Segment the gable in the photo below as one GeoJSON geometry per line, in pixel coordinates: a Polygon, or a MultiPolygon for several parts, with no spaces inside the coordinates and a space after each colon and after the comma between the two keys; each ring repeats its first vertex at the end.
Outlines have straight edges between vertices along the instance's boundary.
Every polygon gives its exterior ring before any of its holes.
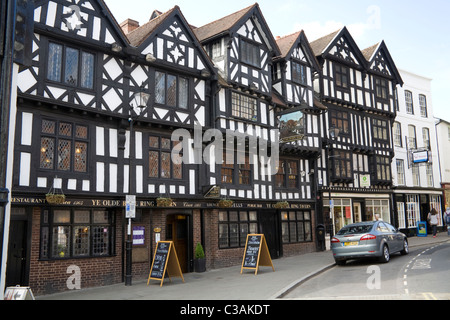
{"type": "Polygon", "coordinates": [[[263,16],[258,4],[255,4],[252,9],[248,12],[239,20],[231,31],[232,34],[234,32],[240,35],[261,44],[265,45],[274,56],[280,55],[280,51],[276,42],[263,16]]]}
{"type": "Polygon", "coordinates": [[[398,84],[402,85],[403,81],[399,72],[383,40],[378,46],[366,49],[369,54],[371,54],[370,58],[368,55],[367,59],[369,63],[369,70],[376,74],[378,74],[395,79],[398,84]]]}
{"type": "Polygon", "coordinates": [[[338,59],[338,60],[342,60],[348,63],[355,64],[353,65],[361,66],[362,62],[358,59],[356,51],[349,43],[346,37],[344,36],[343,36],[336,40],[334,44],[329,51],[329,54],[338,59]]]}
{"type": "Polygon", "coordinates": [[[344,27],[341,31],[336,34],[330,41],[321,55],[324,57],[326,56],[338,61],[344,62],[348,64],[352,65],[359,69],[366,68],[367,62],[362,53],[351,36],[346,27],[344,27]]]}
{"type": "Polygon", "coordinates": [[[122,46],[126,46],[127,42],[122,32],[102,0],[56,0],[46,1],[38,0],[35,5],[34,20],[37,26],[41,25],[50,30],[55,29],[72,36],[76,36],[91,40],[109,44],[117,43],[122,46]]]}
{"type": "Polygon", "coordinates": [[[190,28],[179,10],[176,6],[174,9],[158,17],[130,33],[129,37],[131,44],[136,46],[142,55],[152,55],[155,59],[179,66],[200,71],[206,68],[211,71],[213,68],[210,60],[190,28]]]}

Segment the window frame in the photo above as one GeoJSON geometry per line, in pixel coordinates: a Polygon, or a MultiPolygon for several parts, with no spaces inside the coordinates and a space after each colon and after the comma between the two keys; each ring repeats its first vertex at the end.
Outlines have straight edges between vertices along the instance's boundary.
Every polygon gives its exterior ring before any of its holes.
{"type": "Polygon", "coordinates": [[[375,95],[377,99],[386,102],[389,100],[389,81],[386,79],[379,77],[374,77],[375,95]]]}
{"type": "Polygon", "coordinates": [[[258,108],[259,103],[257,98],[247,95],[237,91],[231,91],[231,116],[243,119],[247,121],[258,122],[259,117],[258,108]]]}
{"type": "Polygon", "coordinates": [[[184,76],[171,73],[160,70],[155,70],[154,75],[154,88],[153,86],[154,94],[154,104],[160,106],[164,106],[170,108],[174,108],[182,110],[190,110],[191,102],[190,104],[191,98],[190,90],[191,88],[190,78],[184,76]],[[169,86],[169,79],[173,79],[175,82],[175,93],[171,100],[170,95],[171,86],[169,86]],[[161,83],[158,79],[158,74],[163,75],[164,83],[163,84],[164,88],[160,88],[161,83]],[[161,95],[164,95],[163,100],[159,100],[161,95]],[[182,86],[181,82],[184,82],[184,85],[182,86]],[[173,98],[176,101],[172,101],[173,98]]]}
{"type": "Polygon", "coordinates": [[[405,161],[402,159],[398,159],[396,160],[397,176],[397,185],[400,186],[405,186],[406,184],[405,165],[405,161]]]}
{"type": "Polygon", "coordinates": [[[54,171],[68,173],[85,174],[89,174],[89,154],[90,130],[88,125],[84,125],[69,121],[46,118],[42,118],[41,122],[40,141],[40,150],[39,148],[40,155],[39,170],[54,171]],[[69,153],[70,159],[69,169],[60,169],[59,163],[60,153],[60,145],[61,141],[70,141],[70,151],[69,153]],[[54,141],[53,146],[52,167],[43,167],[43,154],[48,151],[42,143],[44,139],[50,139],[54,141]],[[54,133],[44,132],[43,126],[45,121],[54,123],[54,133]],[[61,124],[71,125],[71,135],[65,135],[60,132],[61,124]],[[84,165],[85,171],[76,170],[77,159],[84,160],[84,165]],[[86,137],[84,138],[77,135],[77,128],[86,128],[86,137]],[[77,144],[83,144],[87,147],[83,155],[82,153],[82,149],[77,148],[77,144]]]}
{"type": "Polygon", "coordinates": [[[253,172],[254,166],[250,162],[250,155],[246,153],[243,154],[233,149],[226,149],[226,147],[223,151],[223,161],[220,167],[221,181],[222,184],[229,185],[239,184],[242,187],[250,187],[253,182],[253,172]],[[228,154],[232,155],[233,159],[232,163],[227,163],[228,154]]]}
{"type": "Polygon", "coordinates": [[[413,150],[417,149],[417,135],[416,126],[414,125],[408,125],[408,148],[413,150]],[[414,134],[414,136],[412,138],[411,133],[415,133],[414,134]],[[413,132],[412,131],[413,129],[413,132]]]}
{"type": "Polygon", "coordinates": [[[395,120],[393,127],[393,136],[394,146],[397,147],[403,147],[402,130],[401,123],[396,121],[395,120]]]}
{"type": "Polygon", "coordinates": [[[329,110],[330,127],[336,128],[340,130],[340,135],[348,136],[351,134],[350,123],[350,113],[346,111],[340,110],[329,110]]]}
{"type": "Polygon", "coordinates": [[[379,141],[384,142],[388,142],[390,137],[389,136],[389,129],[388,131],[389,126],[389,122],[386,120],[376,118],[372,118],[372,129],[373,139],[379,141]]]}
{"type": "Polygon", "coordinates": [[[333,168],[332,172],[333,176],[332,179],[337,180],[353,180],[353,160],[352,153],[348,151],[344,150],[333,149],[333,153],[332,157],[333,163],[333,168]],[[339,169],[339,175],[338,172],[338,167],[339,169]]]}
{"type": "MultiPolygon", "coordinates": [[[[115,216],[114,211],[104,208],[81,208],[44,208],[41,215],[41,220],[40,231],[41,237],[39,255],[39,260],[46,260],[50,261],[55,260],[82,259],[90,259],[106,257],[111,257],[115,255],[115,238],[116,234],[115,225],[115,216]],[[87,226],[89,231],[88,238],[88,254],[75,254],[76,242],[76,228],[86,228],[87,226]],[[94,228],[104,228],[103,233],[107,228],[107,246],[106,253],[95,254],[95,245],[96,241],[94,232],[94,228]],[[55,229],[65,228],[69,231],[68,236],[64,241],[69,245],[65,246],[55,241],[55,229]],[[89,212],[89,222],[77,222],[75,219],[75,212],[89,212]],[[56,212],[64,212],[68,213],[70,219],[63,221],[55,221],[56,212]],[[95,213],[102,213],[108,215],[107,222],[95,222],[95,213]],[[55,246],[61,246],[59,249],[55,246]]],[[[102,243],[101,238],[98,243],[102,243]]]]}
{"type": "Polygon", "coordinates": [[[247,64],[251,66],[256,68],[261,69],[261,57],[260,48],[259,44],[257,44],[247,39],[240,38],[240,61],[245,64],[247,64]]]}
{"type": "Polygon", "coordinates": [[[68,86],[85,90],[95,90],[96,68],[96,54],[93,52],[72,46],[56,42],[57,41],[49,41],[47,47],[48,53],[48,57],[46,61],[46,80],[68,86]],[[77,69],[76,67],[77,75],[76,84],[70,83],[65,79],[68,65],[68,51],[70,50],[76,51],[78,53],[77,60],[77,69]],[[92,70],[88,77],[83,77],[86,64],[84,64],[84,57],[88,55],[92,58],[92,70]],[[60,58],[56,61],[50,61],[54,56],[51,51],[51,46],[57,46],[61,48],[60,58]],[[50,75],[54,72],[50,71],[51,65],[55,66],[51,69],[57,68],[58,72],[57,78],[50,75]],[[87,80],[90,85],[83,85],[87,80]]]}
{"type": "Polygon", "coordinates": [[[427,99],[426,95],[422,94],[419,94],[419,99],[420,111],[420,115],[425,118],[429,117],[428,116],[428,110],[427,99]]]}
{"type": "Polygon", "coordinates": [[[185,178],[186,171],[183,163],[179,164],[175,164],[172,160],[172,151],[177,145],[181,143],[176,141],[171,141],[172,138],[161,135],[149,133],[146,137],[148,142],[147,148],[148,160],[148,171],[147,178],[152,179],[159,179],[167,181],[183,181],[185,178]],[[151,170],[156,167],[153,165],[152,167],[150,158],[152,153],[157,153],[158,157],[157,172],[157,176],[153,175],[151,170]],[[169,176],[163,174],[163,154],[167,154],[169,157],[169,164],[170,168],[169,172],[169,176]],[[181,167],[181,177],[175,177],[174,173],[177,167],[181,167]],[[158,146],[156,147],[152,145],[151,140],[152,138],[156,138],[158,142],[158,146]],[[163,144],[163,140],[168,142],[169,146],[165,147],[163,144]]]}
{"type": "Polygon", "coordinates": [[[376,175],[376,180],[380,182],[391,182],[392,178],[391,167],[391,161],[389,157],[381,156],[375,156],[375,165],[377,174],[376,175]]]}
{"type": "Polygon", "coordinates": [[[414,115],[414,107],[413,94],[411,91],[407,90],[405,90],[405,99],[406,113],[414,115]]]}
{"type": "Polygon", "coordinates": [[[280,212],[281,216],[281,238],[283,244],[307,243],[313,241],[312,230],[312,211],[308,210],[284,210],[280,212]],[[306,213],[310,217],[306,219],[306,213]],[[291,214],[295,214],[294,218],[291,214]],[[292,234],[294,230],[295,230],[295,234],[292,234]],[[299,232],[301,227],[302,232],[299,232]],[[303,236],[301,239],[301,234],[303,236]],[[306,227],[309,225],[309,228],[306,227]]]}
{"type": "Polygon", "coordinates": [[[334,67],[335,85],[340,89],[348,91],[350,90],[350,68],[340,63],[339,63],[334,62],[334,67]]]}
{"type": "Polygon", "coordinates": [[[279,164],[278,171],[275,178],[275,188],[280,189],[299,189],[301,180],[300,175],[301,175],[300,170],[300,161],[291,159],[280,159],[279,164]],[[290,170],[293,163],[297,164],[296,165],[296,172],[292,173],[290,170]],[[281,186],[280,183],[278,183],[281,182],[281,186]]]}
{"type": "Polygon", "coordinates": [[[293,60],[291,63],[291,75],[292,81],[303,86],[307,86],[308,82],[307,71],[308,73],[308,67],[304,64],[298,61],[293,60]]]}
{"type": "Polygon", "coordinates": [[[220,210],[218,218],[218,250],[225,249],[244,248],[246,244],[247,234],[257,234],[259,230],[258,212],[254,210],[220,210]],[[246,214],[247,219],[243,219],[243,214],[246,214]],[[237,241],[233,241],[230,239],[237,239],[237,241]],[[230,215],[235,215],[235,218],[234,218],[230,215]],[[226,219],[222,219],[225,215],[226,219]],[[226,234],[226,237],[221,237],[226,234]],[[236,235],[233,238],[232,235],[236,235]]]}

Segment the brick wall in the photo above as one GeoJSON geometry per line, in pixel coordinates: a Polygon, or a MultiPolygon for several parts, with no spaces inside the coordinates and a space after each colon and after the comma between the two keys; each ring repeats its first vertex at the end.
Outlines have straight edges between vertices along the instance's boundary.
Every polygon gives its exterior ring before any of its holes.
{"type": "Polygon", "coordinates": [[[29,284],[35,295],[51,294],[57,292],[67,291],[67,281],[74,273],[67,273],[69,267],[76,266],[80,268],[81,274],[81,287],[85,288],[101,286],[117,283],[121,281],[121,257],[120,259],[122,240],[122,227],[121,220],[117,218],[116,231],[116,250],[117,256],[109,257],[82,259],[74,259],[60,260],[42,261],[39,259],[40,241],[40,208],[34,208],[32,216],[32,235],[31,246],[30,267],[29,284]]]}

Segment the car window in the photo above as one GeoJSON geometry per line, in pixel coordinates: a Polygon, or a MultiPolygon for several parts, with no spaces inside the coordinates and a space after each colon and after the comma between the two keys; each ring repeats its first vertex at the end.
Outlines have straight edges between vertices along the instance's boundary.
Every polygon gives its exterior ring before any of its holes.
{"type": "Polygon", "coordinates": [[[379,222],[377,229],[377,231],[385,233],[387,233],[391,232],[388,228],[383,222],[379,222]]]}
{"type": "Polygon", "coordinates": [[[366,233],[370,231],[372,229],[373,225],[374,224],[365,224],[363,225],[351,225],[343,228],[336,234],[339,235],[358,234],[366,233]]]}
{"type": "Polygon", "coordinates": [[[394,232],[393,233],[397,232],[396,228],[388,223],[384,222],[384,223],[390,231],[390,232],[394,232]]]}

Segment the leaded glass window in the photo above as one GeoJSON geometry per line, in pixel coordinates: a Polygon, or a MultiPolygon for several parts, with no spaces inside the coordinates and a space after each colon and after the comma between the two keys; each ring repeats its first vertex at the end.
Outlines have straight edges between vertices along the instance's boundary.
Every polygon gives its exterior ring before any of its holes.
{"type": "Polygon", "coordinates": [[[88,127],[83,125],[79,125],[71,123],[43,119],[42,122],[40,157],[40,168],[44,169],[68,172],[72,171],[82,173],[87,173],[88,139],[88,127]]]}

